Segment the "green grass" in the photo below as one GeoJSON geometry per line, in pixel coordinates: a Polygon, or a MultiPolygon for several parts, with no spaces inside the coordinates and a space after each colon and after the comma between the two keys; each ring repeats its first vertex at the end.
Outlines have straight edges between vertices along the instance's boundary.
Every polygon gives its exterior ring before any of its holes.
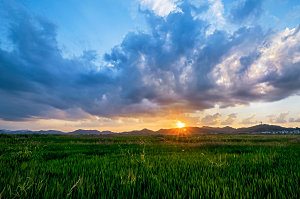
{"type": "Polygon", "coordinates": [[[300,198],[300,135],[200,135],[181,137],[156,135],[158,136],[136,136],[114,135],[98,136],[52,135],[0,135],[0,198],[300,198]]]}

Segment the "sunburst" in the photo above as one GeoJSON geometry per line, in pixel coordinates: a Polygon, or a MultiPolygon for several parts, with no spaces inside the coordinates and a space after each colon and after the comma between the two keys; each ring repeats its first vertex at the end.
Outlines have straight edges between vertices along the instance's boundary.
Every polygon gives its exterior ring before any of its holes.
{"type": "Polygon", "coordinates": [[[180,121],[177,121],[177,124],[176,124],[178,128],[182,128],[185,127],[185,124],[180,121]]]}

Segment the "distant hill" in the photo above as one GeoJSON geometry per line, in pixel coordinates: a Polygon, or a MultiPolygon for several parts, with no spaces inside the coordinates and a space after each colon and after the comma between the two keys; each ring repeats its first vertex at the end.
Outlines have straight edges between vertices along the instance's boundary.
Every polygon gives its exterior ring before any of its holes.
{"type": "Polygon", "coordinates": [[[38,131],[24,130],[15,130],[17,131],[6,130],[2,129],[1,131],[0,129],[0,134],[66,134],[60,131],[50,130],[43,131],[43,130],[38,131]]]}
{"type": "Polygon", "coordinates": [[[161,129],[157,131],[153,131],[146,129],[145,131],[147,132],[141,131],[136,131],[126,132],[126,134],[154,134],[175,135],[188,133],[191,134],[213,134],[224,133],[228,134],[233,133],[266,133],[286,131],[287,132],[295,132],[299,131],[300,134],[300,129],[298,128],[287,128],[279,126],[263,124],[262,125],[258,125],[250,127],[240,128],[233,128],[228,126],[220,128],[221,127],[211,127],[207,126],[199,127],[193,127],[177,128],[165,129],[161,129]]]}
{"type": "Polygon", "coordinates": [[[237,132],[268,132],[266,131],[272,132],[277,131],[281,131],[288,130],[286,131],[293,130],[293,128],[287,128],[279,126],[274,125],[262,124],[263,125],[258,125],[246,128],[239,128],[234,131],[237,132]]]}
{"type": "Polygon", "coordinates": [[[18,130],[14,131],[6,130],[2,129],[1,131],[0,129],[0,134],[57,134],[55,135],[59,134],[66,135],[66,134],[77,135],[103,135],[114,134],[114,133],[110,131],[106,131],[90,130],[85,130],[79,129],[75,131],[71,132],[65,132],[53,130],[45,130],[47,131],[42,130],[38,131],[22,130],[18,130]]]}
{"type": "Polygon", "coordinates": [[[175,128],[167,129],[161,129],[157,131],[153,131],[148,129],[137,130],[131,131],[126,132],[116,133],[109,131],[87,130],[80,129],[70,132],[65,132],[53,130],[45,130],[47,131],[42,130],[38,131],[23,130],[9,131],[11,130],[0,129],[0,134],[61,134],[68,135],[66,134],[73,135],[111,135],[115,134],[124,135],[155,135],[159,134],[168,135],[175,135],[188,133],[191,134],[213,134],[224,133],[228,134],[233,133],[270,133],[274,132],[281,133],[300,133],[300,128],[287,128],[275,125],[261,124],[262,125],[257,125],[250,127],[237,128],[233,128],[228,126],[220,128],[221,127],[208,127],[210,126],[196,127],[175,128]]]}
{"type": "Polygon", "coordinates": [[[157,132],[155,131],[150,130],[145,128],[145,129],[140,130],[136,130],[127,132],[121,132],[121,134],[125,134],[140,135],[146,135],[157,134],[157,132]]]}
{"type": "Polygon", "coordinates": [[[72,132],[67,133],[69,134],[78,135],[101,135],[114,134],[113,132],[109,131],[105,131],[91,130],[87,130],[79,129],[72,132]]]}

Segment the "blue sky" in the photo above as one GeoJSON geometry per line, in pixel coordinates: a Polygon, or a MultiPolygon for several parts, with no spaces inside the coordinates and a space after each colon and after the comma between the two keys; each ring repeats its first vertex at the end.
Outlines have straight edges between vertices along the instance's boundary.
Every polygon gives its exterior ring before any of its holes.
{"type": "Polygon", "coordinates": [[[145,29],[146,25],[143,17],[139,16],[137,4],[131,1],[119,0],[115,0],[111,1],[107,0],[95,1],[66,0],[62,1],[56,0],[51,2],[44,0],[39,1],[25,0],[17,3],[29,12],[34,15],[45,17],[57,26],[57,40],[65,56],[80,55],[84,49],[95,49],[101,55],[110,50],[111,47],[120,43],[124,35],[130,30],[145,29]]]}
{"type": "Polygon", "coordinates": [[[241,0],[237,1],[221,0],[194,0],[186,1],[164,0],[110,0],[92,1],[66,0],[40,1],[26,0],[20,1],[0,0],[1,34],[0,47],[0,127],[8,129],[51,129],[70,130],[80,128],[121,131],[147,127],[153,129],[173,127],[179,120],[191,126],[249,126],[261,122],[286,126],[299,126],[300,121],[299,98],[300,82],[300,34],[299,30],[300,14],[300,2],[296,0],[241,0]]]}

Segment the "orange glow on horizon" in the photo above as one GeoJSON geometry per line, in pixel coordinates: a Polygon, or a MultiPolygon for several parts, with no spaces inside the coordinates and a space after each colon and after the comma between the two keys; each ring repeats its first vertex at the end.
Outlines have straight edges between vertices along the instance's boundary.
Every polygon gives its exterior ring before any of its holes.
{"type": "Polygon", "coordinates": [[[177,124],[176,124],[178,128],[182,128],[185,127],[185,124],[180,121],[177,121],[177,124]]]}

